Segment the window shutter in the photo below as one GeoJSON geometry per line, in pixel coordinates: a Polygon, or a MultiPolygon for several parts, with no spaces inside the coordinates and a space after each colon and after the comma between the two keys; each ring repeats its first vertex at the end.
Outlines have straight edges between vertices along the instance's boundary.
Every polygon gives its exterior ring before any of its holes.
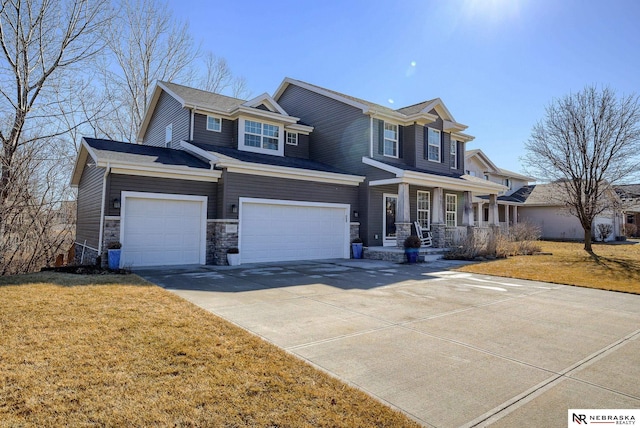
{"type": "Polygon", "coordinates": [[[384,155],[384,122],[379,120],[377,121],[378,125],[378,154],[380,155],[384,155]]]}
{"type": "Polygon", "coordinates": [[[402,126],[398,126],[398,156],[399,158],[403,158],[403,145],[404,135],[403,137],[404,131],[404,127],[402,126]]]}

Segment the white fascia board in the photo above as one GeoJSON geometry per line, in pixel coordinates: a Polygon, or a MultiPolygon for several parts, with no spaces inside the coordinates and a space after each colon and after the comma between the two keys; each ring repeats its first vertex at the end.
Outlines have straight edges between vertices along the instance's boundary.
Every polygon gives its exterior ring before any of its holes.
{"type": "Polygon", "coordinates": [[[168,176],[172,178],[179,178],[191,180],[216,182],[221,176],[221,172],[216,170],[193,168],[186,166],[169,166],[165,165],[159,166],[143,165],[138,163],[117,161],[108,161],[100,160],[96,163],[98,167],[111,167],[112,172],[116,173],[134,175],[159,177],[168,176]]]}
{"type": "Polygon", "coordinates": [[[97,158],[96,154],[86,141],[82,138],[80,146],[80,149],[71,177],[70,185],[73,187],[77,187],[81,178],[82,173],[86,162],[86,159],[90,156],[97,165],[97,158]]]}
{"type": "Polygon", "coordinates": [[[395,184],[399,184],[403,182],[403,178],[390,178],[392,179],[388,179],[374,180],[369,182],[368,184],[370,187],[377,186],[390,185],[395,184]]]}
{"type": "Polygon", "coordinates": [[[242,115],[266,119],[278,122],[288,124],[286,123],[294,124],[298,122],[299,118],[291,116],[284,116],[278,113],[258,109],[252,107],[240,106],[229,114],[231,118],[235,119],[242,115]]]}
{"type": "Polygon", "coordinates": [[[396,175],[398,177],[402,177],[406,171],[402,169],[394,167],[390,165],[375,160],[367,157],[363,157],[362,160],[363,163],[396,175]]]}
{"type": "Polygon", "coordinates": [[[308,135],[309,134],[314,131],[314,127],[300,124],[291,124],[285,126],[285,130],[288,131],[292,131],[308,135]]]}
{"type": "Polygon", "coordinates": [[[211,166],[211,169],[213,169],[215,164],[219,162],[220,158],[208,151],[200,148],[181,139],[180,145],[185,151],[190,152],[203,158],[208,160],[211,166]]]}
{"type": "Polygon", "coordinates": [[[267,93],[262,93],[264,94],[258,96],[253,99],[246,102],[242,105],[249,107],[257,107],[261,104],[265,103],[269,105],[282,115],[289,116],[287,112],[267,93]]]}
{"type": "Polygon", "coordinates": [[[208,109],[204,106],[194,105],[185,105],[185,109],[186,108],[192,109],[195,113],[203,115],[212,115],[227,119],[233,119],[232,115],[227,111],[220,110],[214,109],[208,109]]]}
{"type": "Polygon", "coordinates": [[[437,120],[437,116],[426,113],[418,113],[410,115],[405,115],[401,113],[391,113],[372,109],[367,114],[371,117],[377,119],[385,120],[385,121],[403,126],[408,126],[414,123],[423,126],[427,124],[435,122],[437,120]]]}
{"type": "Polygon", "coordinates": [[[282,82],[274,94],[273,99],[278,100],[279,98],[289,85],[292,84],[340,102],[361,109],[366,114],[369,110],[369,106],[356,101],[318,87],[287,77],[282,82]]]}
{"type": "Polygon", "coordinates": [[[460,132],[451,132],[451,136],[458,141],[467,142],[469,142],[475,139],[475,137],[471,135],[460,132]]]}
{"type": "Polygon", "coordinates": [[[468,126],[454,122],[448,120],[444,120],[443,123],[443,129],[444,131],[454,133],[463,131],[468,128],[468,126]]]}

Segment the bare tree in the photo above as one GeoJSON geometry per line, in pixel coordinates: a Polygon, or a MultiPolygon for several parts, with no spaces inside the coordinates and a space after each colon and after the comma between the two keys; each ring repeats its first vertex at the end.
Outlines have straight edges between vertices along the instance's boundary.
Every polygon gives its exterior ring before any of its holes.
{"type": "MultiPolygon", "coordinates": [[[[0,272],[11,271],[7,266],[19,259],[23,266],[33,266],[36,259],[39,263],[54,248],[59,246],[61,241],[53,238],[44,243],[43,239],[50,238],[49,221],[66,193],[59,185],[61,179],[68,183],[67,177],[61,177],[60,161],[68,161],[67,150],[75,145],[68,139],[69,127],[64,124],[61,102],[69,102],[74,93],[69,84],[71,78],[81,73],[84,65],[102,49],[100,28],[108,21],[108,0],[1,0],[0,5],[0,238],[0,272]]],[[[74,121],[78,127],[81,121],[74,121]]]]}
{"type": "Polygon", "coordinates": [[[534,126],[531,137],[525,146],[527,151],[524,161],[533,175],[546,181],[557,183],[563,189],[556,197],[578,218],[584,230],[584,250],[592,252],[592,231],[593,223],[597,215],[608,209],[614,209],[611,185],[630,179],[632,174],[638,173],[640,146],[640,108],[638,97],[634,95],[618,97],[610,88],[599,89],[593,86],[587,86],[580,92],[555,100],[547,107],[545,117],[534,126]]]}
{"type": "Polygon", "coordinates": [[[200,79],[199,88],[210,92],[219,93],[230,92],[230,95],[236,98],[247,98],[249,94],[245,77],[234,76],[225,58],[216,56],[212,52],[208,52],[205,56],[205,75],[200,79]]]}
{"type": "Polygon", "coordinates": [[[137,132],[147,109],[155,82],[159,80],[178,81],[189,83],[194,81],[196,74],[194,63],[200,55],[199,50],[189,32],[188,23],[179,21],[174,18],[166,3],[156,0],[121,0],[117,17],[112,28],[107,29],[106,38],[109,48],[116,63],[114,67],[105,67],[106,72],[105,83],[112,96],[113,107],[111,120],[115,127],[108,137],[114,139],[135,142],[137,132]]]}

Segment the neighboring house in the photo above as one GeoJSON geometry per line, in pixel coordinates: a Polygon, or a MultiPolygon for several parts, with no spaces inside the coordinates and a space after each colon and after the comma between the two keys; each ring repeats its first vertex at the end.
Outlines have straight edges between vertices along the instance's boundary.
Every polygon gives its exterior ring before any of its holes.
{"type": "Polygon", "coordinates": [[[94,256],[103,253],[108,243],[117,239],[123,243],[122,264],[128,266],[203,263],[224,265],[227,248],[239,247],[242,263],[350,257],[349,242],[358,235],[368,247],[401,245],[416,220],[433,233],[435,246],[444,247],[449,233],[463,233],[475,224],[471,204],[474,194],[491,194],[491,209],[497,209],[496,198],[507,187],[465,174],[465,144],[474,138],[463,132],[467,127],[457,122],[441,100],[434,99],[396,110],[286,77],[272,97],[265,93],[248,102],[167,82],[158,82],[135,145],[84,137],[71,183],[78,187],[78,220],[76,244],[94,256]]]}
{"type": "MultiPolygon", "coordinates": [[[[511,226],[520,222],[526,222],[539,227],[542,239],[555,239],[578,240],[584,239],[584,231],[577,217],[571,214],[561,197],[565,189],[557,183],[539,184],[528,184],[535,182],[535,178],[497,167],[481,149],[472,149],[465,153],[465,163],[466,173],[471,176],[480,177],[488,181],[502,184],[508,189],[497,197],[498,216],[501,229],[506,230],[511,226]]],[[[610,241],[621,235],[622,216],[611,208],[598,216],[594,222],[592,233],[593,239],[597,237],[597,224],[610,224],[614,232],[606,239],[610,241]]],[[[476,213],[476,223],[481,226],[490,221],[491,213],[488,205],[489,195],[475,196],[473,206],[476,213]]],[[[628,190],[640,190],[639,187],[628,190]]]]}
{"type": "MultiPolygon", "coordinates": [[[[505,230],[510,226],[518,222],[518,208],[521,204],[521,202],[510,197],[516,191],[534,181],[536,179],[511,171],[497,167],[482,150],[477,149],[465,151],[465,162],[466,174],[505,186],[505,191],[500,193],[497,198],[498,215],[498,221],[502,229],[505,230]]],[[[481,195],[474,198],[473,207],[475,213],[476,224],[480,226],[492,223],[491,217],[493,212],[489,209],[489,195],[481,195]]]]}
{"type": "Polygon", "coordinates": [[[627,228],[633,231],[632,236],[636,237],[640,237],[640,184],[631,184],[627,185],[619,185],[614,187],[621,201],[623,220],[623,224],[633,225],[633,227],[627,228]]]}

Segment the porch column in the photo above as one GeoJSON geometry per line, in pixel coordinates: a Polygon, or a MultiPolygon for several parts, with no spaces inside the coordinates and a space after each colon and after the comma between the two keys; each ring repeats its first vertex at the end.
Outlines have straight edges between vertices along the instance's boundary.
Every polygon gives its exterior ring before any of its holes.
{"type": "Polygon", "coordinates": [[[518,222],[518,215],[517,211],[518,207],[519,206],[515,205],[513,207],[513,225],[515,226],[518,222]]]}
{"type": "Polygon", "coordinates": [[[446,230],[444,220],[444,196],[442,188],[433,188],[433,201],[432,214],[431,227],[433,242],[433,246],[436,248],[444,248],[446,244],[446,230]]]}
{"type": "Polygon", "coordinates": [[[467,190],[464,194],[464,204],[463,219],[462,224],[465,226],[474,226],[474,215],[472,203],[472,193],[467,190]]]}
{"type": "Polygon", "coordinates": [[[498,206],[497,201],[497,194],[490,194],[489,201],[489,225],[492,226],[498,226],[499,224],[498,206]]]}
{"type": "Polygon", "coordinates": [[[507,231],[509,228],[509,212],[510,206],[507,204],[505,204],[505,220],[507,231]]]}
{"type": "Polygon", "coordinates": [[[410,208],[410,200],[409,183],[398,183],[398,197],[396,211],[396,245],[399,247],[403,247],[406,238],[411,235],[410,208]]]}
{"type": "Polygon", "coordinates": [[[483,225],[483,202],[481,201],[479,202],[478,202],[476,206],[477,210],[477,215],[478,227],[482,227],[483,225]]]}

